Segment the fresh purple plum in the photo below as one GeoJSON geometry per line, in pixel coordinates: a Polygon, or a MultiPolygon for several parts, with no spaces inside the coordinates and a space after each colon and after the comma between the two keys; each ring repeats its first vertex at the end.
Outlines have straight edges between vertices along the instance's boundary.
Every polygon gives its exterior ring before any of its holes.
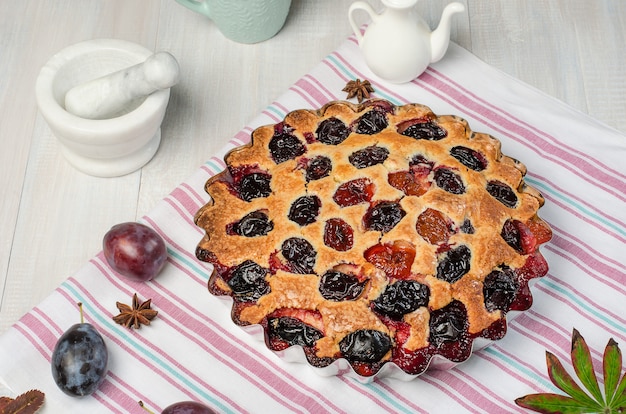
{"type": "Polygon", "coordinates": [[[108,362],[108,351],[103,338],[93,325],[81,322],[70,327],[58,340],[54,348],[51,358],[51,364],[52,376],[59,389],[68,395],[75,397],[90,395],[96,391],[106,377],[108,362]]]}
{"type": "Polygon", "coordinates": [[[167,259],[167,251],[164,241],[161,236],[148,226],[133,221],[114,225],[105,235],[103,241],[103,249],[105,258],[113,270],[129,279],[142,282],[151,280],[161,271],[167,259]]]}

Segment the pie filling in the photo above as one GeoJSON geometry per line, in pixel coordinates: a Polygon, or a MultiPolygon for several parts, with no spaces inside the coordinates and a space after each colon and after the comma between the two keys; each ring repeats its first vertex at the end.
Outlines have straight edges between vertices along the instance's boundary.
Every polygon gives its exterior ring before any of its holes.
{"type": "Polygon", "coordinates": [[[319,110],[299,110],[289,113],[281,123],[256,128],[248,145],[235,149],[226,156],[227,169],[205,184],[212,201],[197,212],[194,222],[207,232],[196,248],[196,257],[214,266],[208,285],[211,294],[233,297],[232,318],[237,325],[260,324],[264,328],[267,347],[277,351],[299,344],[311,365],[322,368],[343,357],[360,376],[373,376],[384,364],[392,362],[409,374],[422,374],[435,354],[458,363],[469,358],[474,338],[500,339],[506,334],[506,312],[527,310],[533,303],[528,281],[547,274],[548,266],[538,248],[552,237],[550,227],[536,215],[544,201],[539,192],[524,183],[525,165],[500,153],[500,141],[486,134],[472,132],[466,121],[454,116],[437,116],[427,107],[417,104],[395,106],[384,100],[371,100],[359,105],[332,101],[319,110]]]}

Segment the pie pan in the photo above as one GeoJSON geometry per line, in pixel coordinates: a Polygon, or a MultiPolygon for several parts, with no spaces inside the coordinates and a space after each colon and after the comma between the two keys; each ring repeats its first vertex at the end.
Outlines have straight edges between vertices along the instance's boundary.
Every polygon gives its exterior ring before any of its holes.
{"type": "Polygon", "coordinates": [[[500,141],[486,134],[473,132],[465,120],[457,116],[436,116],[427,106],[416,104],[396,106],[384,100],[372,100],[360,105],[332,101],[317,111],[299,110],[288,113],[282,122],[257,128],[248,143],[225,156],[226,170],[208,180],[204,188],[212,199],[196,213],[195,223],[206,231],[196,250],[196,258],[214,265],[208,285],[211,294],[231,299],[231,318],[285,360],[310,363],[321,375],[350,375],[366,382],[381,376],[409,380],[432,368],[445,369],[467,360],[473,352],[506,335],[507,316],[528,309],[533,302],[529,283],[547,273],[548,267],[538,248],[552,237],[550,228],[536,214],[545,201],[539,192],[525,184],[526,166],[500,152],[500,141]]]}

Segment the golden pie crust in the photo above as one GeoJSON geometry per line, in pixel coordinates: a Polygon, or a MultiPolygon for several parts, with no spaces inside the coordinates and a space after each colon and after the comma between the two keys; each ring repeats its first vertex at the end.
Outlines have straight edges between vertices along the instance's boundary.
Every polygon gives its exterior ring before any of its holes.
{"type": "MultiPolygon", "coordinates": [[[[433,355],[439,354],[452,359],[466,359],[468,353],[455,357],[451,344],[434,346],[429,323],[432,313],[454,303],[461,303],[466,315],[462,346],[471,346],[471,341],[480,336],[498,340],[506,330],[505,314],[511,308],[489,309],[485,304],[485,278],[496,270],[515,274],[517,290],[512,307],[519,311],[531,305],[527,280],[547,273],[547,266],[537,248],[551,236],[549,228],[536,214],[544,202],[539,192],[524,183],[525,165],[501,154],[500,141],[489,135],[471,131],[467,122],[456,116],[437,116],[428,107],[418,104],[395,106],[386,101],[372,100],[359,105],[341,101],[331,102],[318,110],[297,110],[287,114],[282,123],[257,128],[253,133],[249,144],[235,149],[225,157],[228,170],[210,179],[205,187],[212,200],[197,212],[194,222],[207,232],[196,249],[197,258],[215,265],[208,285],[212,294],[233,296],[233,319],[238,325],[261,324],[268,331],[268,317],[278,313],[295,317],[321,333],[313,345],[306,347],[310,364],[321,366],[345,356],[360,375],[374,375],[386,362],[395,362],[409,373],[420,373],[433,355]],[[414,248],[415,256],[402,280],[413,280],[428,287],[429,296],[426,304],[399,317],[381,315],[371,305],[397,278],[367,258],[367,250],[376,245],[393,246],[395,242],[414,248]],[[380,331],[391,340],[390,349],[377,361],[365,361],[342,355],[340,343],[348,334],[359,330],[380,331]],[[265,279],[269,290],[251,300],[238,298],[227,282],[234,268],[250,260],[267,271],[265,279]],[[348,300],[328,300],[319,292],[320,277],[333,268],[353,275],[364,283],[359,297],[348,300]],[[282,265],[286,260],[280,249],[284,241],[293,237],[307,240],[316,252],[314,266],[305,274],[295,273],[282,265]],[[417,156],[426,161],[425,192],[419,195],[407,195],[406,191],[390,183],[390,173],[411,171],[411,160],[417,156]],[[245,201],[237,191],[238,177],[250,171],[262,172],[270,178],[270,194],[245,201]],[[389,230],[368,230],[366,215],[372,207],[389,201],[405,213],[389,230]],[[343,207],[333,198],[342,184],[359,179],[370,180],[374,189],[369,200],[343,207]],[[438,269],[448,252],[465,245],[472,254],[463,275],[449,282],[438,269]],[[326,222],[340,217],[353,231],[353,242],[348,250],[340,251],[324,242],[326,222]],[[232,226],[248,214],[262,211],[274,226],[267,234],[250,237],[232,233],[232,226]],[[297,139],[304,149],[302,153],[276,163],[270,144],[278,131],[286,131],[297,139]],[[321,206],[313,222],[302,225],[288,218],[292,204],[301,196],[317,196],[321,206]],[[329,144],[319,141],[317,134],[321,123],[331,118],[341,121],[350,133],[341,143],[329,144]],[[418,233],[419,216],[429,209],[441,213],[448,224],[445,235],[418,233]],[[384,147],[388,152],[383,162],[360,168],[351,163],[351,154],[368,147],[384,147]],[[399,130],[412,123],[426,123],[445,132],[445,137],[438,139],[419,139],[401,134],[399,130]],[[306,179],[306,164],[319,155],[330,158],[332,171],[321,179],[306,179]],[[378,111],[388,123],[383,129],[370,134],[357,132],[359,122],[369,111],[378,111]],[[454,147],[468,148],[482,155],[485,165],[477,170],[469,167],[451,153],[454,147]],[[439,185],[435,176],[443,167],[462,181],[463,191],[457,194],[439,185]],[[507,223],[516,223],[530,243],[516,249],[502,236],[507,223]],[[514,192],[516,201],[511,208],[486,189],[493,181],[514,192]],[[415,366],[400,359],[418,354],[425,360],[415,366]],[[462,227],[469,222],[472,230],[462,227]]],[[[269,337],[265,339],[270,348],[276,349],[269,337]]]]}

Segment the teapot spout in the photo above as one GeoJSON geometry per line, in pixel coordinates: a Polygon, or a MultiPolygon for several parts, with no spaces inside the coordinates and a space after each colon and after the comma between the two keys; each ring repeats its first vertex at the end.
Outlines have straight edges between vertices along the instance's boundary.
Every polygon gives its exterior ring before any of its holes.
{"type": "Polygon", "coordinates": [[[431,63],[439,61],[445,54],[449,45],[451,23],[451,19],[454,14],[466,11],[465,10],[465,6],[461,3],[456,2],[448,4],[442,14],[440,22],[436,30],[432,32],[430,37],[431,49],[431,63]]]}

